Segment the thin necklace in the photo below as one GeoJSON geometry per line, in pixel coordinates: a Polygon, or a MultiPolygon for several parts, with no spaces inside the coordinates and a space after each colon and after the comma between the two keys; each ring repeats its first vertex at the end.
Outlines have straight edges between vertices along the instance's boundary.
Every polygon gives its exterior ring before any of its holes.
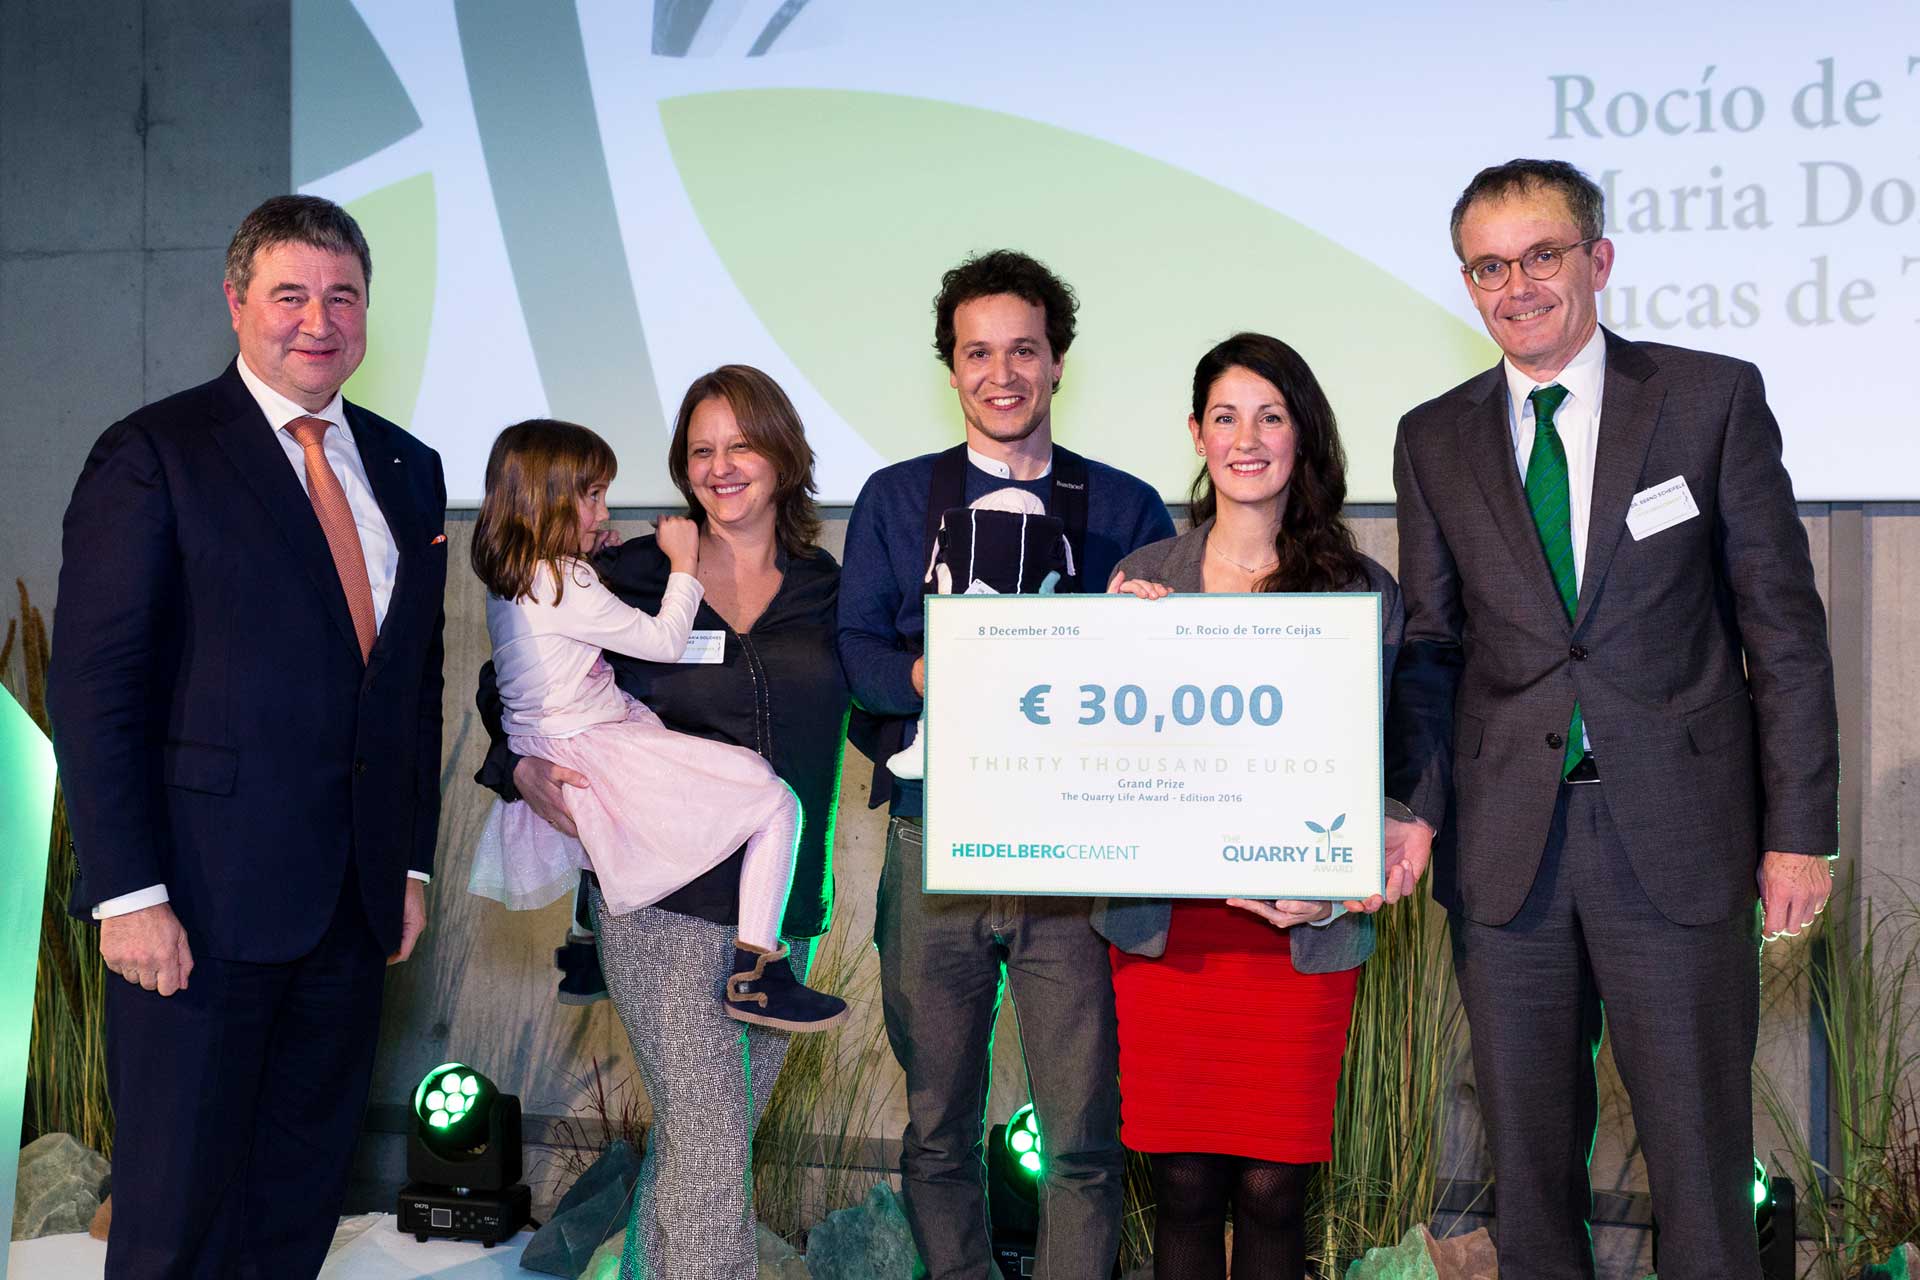
{"type": "Polygon", "coordinates": [[[1254,576],[1277,565],[1278,561],[1277,557],[1258,566],[1249,566],[1227,555],[1212,544],[1210,536],[1206,544],[1207,550],[1250,576],[1254,576]]]}

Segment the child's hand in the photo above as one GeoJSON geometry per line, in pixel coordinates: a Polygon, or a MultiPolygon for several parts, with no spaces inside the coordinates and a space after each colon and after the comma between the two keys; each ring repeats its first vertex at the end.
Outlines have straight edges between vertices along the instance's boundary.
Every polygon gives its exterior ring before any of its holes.
{"type": "Polygon", "coordinates": [[[661,516],[655,522],[657,545],[669,560],[671,571],[693,574],[698,564],[698,526],[689,518],[681,516],[661,516]]]}

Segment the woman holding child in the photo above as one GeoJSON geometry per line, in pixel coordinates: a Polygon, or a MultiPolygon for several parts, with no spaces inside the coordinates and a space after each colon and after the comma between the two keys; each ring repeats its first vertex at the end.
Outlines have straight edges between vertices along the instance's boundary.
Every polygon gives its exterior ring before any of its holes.
{"type": "MultiPolygon", "coordinates": [[[[545,615],[490,602],[500,678],[484,673],[480,700],[495,741],[481,780],[512,802],[495,812],[510,838],[488,864],[497,881],[515,877],[513,816],[540,819],[566,837],[580,831],[598,877],[592,895],[603,967],[654,1113],[634,1211],[643,1275],[750,1279],[758,1272],[750,1191],[751,1140],[788,1048],[788,1031],[828,1027],[845,1014],[842,1002],[803,987],[811,945],[828,927],[832,895],[830,842],[849,697],[833,646],[840,567],[817,543],[812,453],[790,400],[764,372],[727,365],[695,381],[682,401],[669,450],[669,472],[688,502],[692,526],[663,517],[654,535],[602,548],[578,565],[559,606],[609,618],[595,633],[632,719],[648,720],[646,749],[667,752],[685,770],[652,785],[619,787],[588,776],[593,755],[575,756],[515,729],[515,686],[527,684],[509,648],[545,615]],[[657,816],[658,827],[678,833],[663,849],[642,812],[624,831],[649,852],[622,865],[594,846],[595,786],[657,816]],[[675,862],[677,887],[636,907],[619,897],[664,860],[675,862]],[[651,648],[628,635],[669,629],[651,648]],[[502,692],[513,741],[499,731],[502,692]]],[[[605,475],[567,481],[584,515],[604,517],[605,475]]],[[[535,876],[549,899],[562,874],[557,863],[542,861],[535,876]]]]}

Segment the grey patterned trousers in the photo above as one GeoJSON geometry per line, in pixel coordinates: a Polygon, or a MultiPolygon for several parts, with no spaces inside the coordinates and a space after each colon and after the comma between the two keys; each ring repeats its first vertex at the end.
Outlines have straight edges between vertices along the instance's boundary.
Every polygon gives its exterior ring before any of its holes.
{"type": "MultiPolygon", "coordinates": [[[[655,907],[612,917],[596,887],[592,895],[603,967],[610,994],[627,1033],[653,1114],[636,1189],[644,1270],[622,1272],[622,1280],[753,1280],[759,1270],[749,1187],[751,1140],[789,1047],[789,1034],[738,1022],[726,1015],[716,995],[730,969],[735,929],[655,907]]],[[[795,974],[804,977],[814,940],[788,940],[795,974]]]]}

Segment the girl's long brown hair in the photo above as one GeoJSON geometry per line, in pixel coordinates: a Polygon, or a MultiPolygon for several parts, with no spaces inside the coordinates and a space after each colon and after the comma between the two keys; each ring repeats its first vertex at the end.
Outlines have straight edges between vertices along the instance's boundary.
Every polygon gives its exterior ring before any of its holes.
{"type": "MultiPolygon", "coordinates": [[[[1306,361],[1288,344],[1263,334],[1240,333],[1220,343],[1199,360],[1192,383],[1193,419],[1203,424],[1212,383],[1230,368],[1240,367],[1268,381],[1281,393],[1295,429],[1296,453],[1275,545],[1277,564],[1256,586],[1262,592],[1325,592],[1346,590],[1365,578],[1364,561],[1342,513],[1346,490],[1345,459],[1333,409],[1306,361]]],[[[1191,519],[1197,526],[1214,515],[1218,501],[1204,461],[1191,490],[1191,519]]]]}
{"type": "Polygon", "coordinates": [[[565,578],[560,562],[580,559],[580,501],[594,484],[610,484],[618,467],[611,447],[591,429],[570,422],[531,418],[503,429],[492,446],[485,474],[485,494],[478,515],[471,548],[471,565],[490,593],[514,602],[530,595],[538,566],[548,564],[556,579],[554,603],[560,602],[565,578]]]}

